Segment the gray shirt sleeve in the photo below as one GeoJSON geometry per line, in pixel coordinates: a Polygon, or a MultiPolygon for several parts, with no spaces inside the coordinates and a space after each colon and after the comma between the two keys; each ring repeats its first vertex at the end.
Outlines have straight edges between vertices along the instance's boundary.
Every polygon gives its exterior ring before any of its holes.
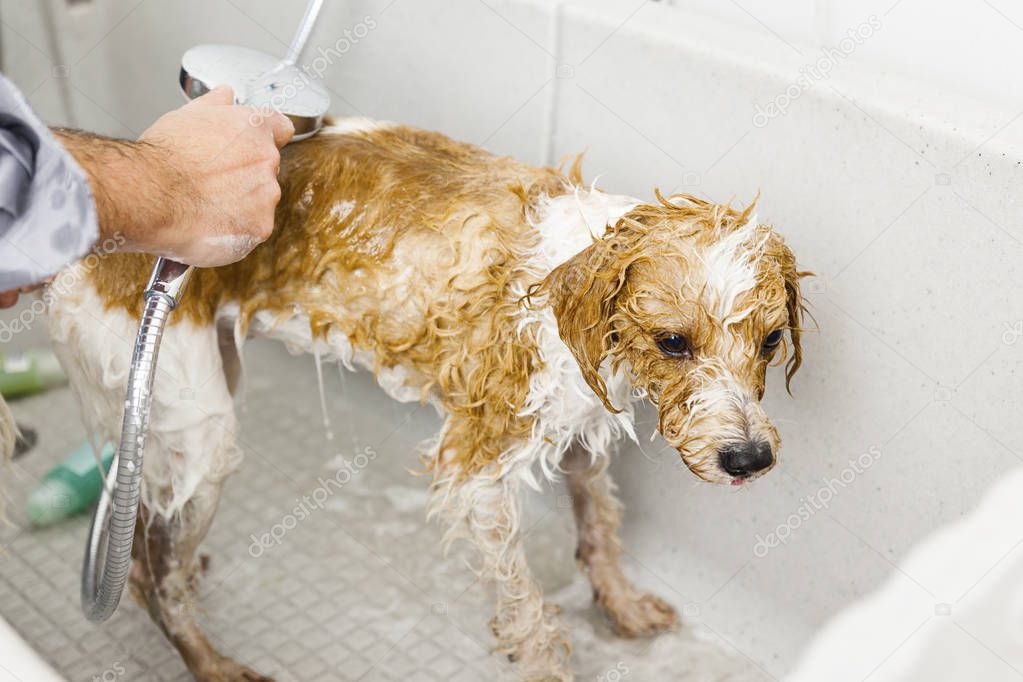
{"type": "Polygon", "coordinates": [[[82,170],[34,113],[22,94],[0,73],[0,292],[39,282],[55,274],[64,267],[86,255],[98,238],[98,226],[94,202],[87,178],[82,170]]]}

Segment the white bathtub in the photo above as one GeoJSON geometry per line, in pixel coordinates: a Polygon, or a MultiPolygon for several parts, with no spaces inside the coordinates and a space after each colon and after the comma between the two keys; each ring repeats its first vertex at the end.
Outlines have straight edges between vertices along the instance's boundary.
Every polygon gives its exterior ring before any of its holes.
{"type": "MultiPolygon", "coordinates": [[[[785,438],[781,465],[760,484],[737,492],[697,485],[658,441],[624,448],[615,469],[628,505],[626,539],[632,572],[777,678],[807,669],[821,651],[842,671],[840,655],[861,656],[878,677],[896,675],[897,651],[921,633],[905,626],[910,617],[885,618],[890,581],[909,580],[930,596],[911,605],[923,620],[959,596],[942,593],[942,575],[916,547],[977,507],[988,489],[1018,464],[1022,298],[1018,207],[1023,194],[1023,124],[1017,119],[1019,84],[931,71],[946,45],[964,47],[955,15],[927,24],[948,7],[870,2],[831,17],[823,31],[795,19],[813,0],[785,6],[789,15],[761,21],[762,2],[712,11],[719,19],[663,3],[510,0],[348,0],[331,4],[311,44],[339,50],[327,74],[338,115],[360,114],[433,128],[538,163],[587,149],[586,172],[608,189],[650,198],[655,187],[747,203],[760,191],[759,216],[786,235],[804,267],[817,273],[803,288],[821,330],[806,335],[805,364],[788,398],[776,372],[766,401],[785,438]],[[809,89],[793,88],[801,72],[874,12],[881,27],[809,89]],[[834,650],[826,639],[852,616],[877,639],[834,650]],[[758,116],[770,102],[786,103],[784,115],[758,116]],[[343,30],[373,23],[362,37],[346,38],[343,30]],[[807,500],[830,498],[822,509],[807,500]]],[[[300,8],[267,1],[248,3],[245,17],[227,3],[148,1],[134,10],[128,0],[95,0],[58,17],[64,49],[83,91],[62,104],[59,81],[47,81],[29,46],[5,32],[10,74],[26,86],[42,83],[33,100],[52,121],[75,115],[78,125],[130,136],[179,100],[173,81],[182,50],[204,40],[239,43],[279,52],[300,8]],[[122,17],[124,23],[97,45],[103,30],[122,17]]],[[[970,29],[987,31],[980,55],[1020,42],[1011,25],[982,7],[968,13],[970,29]]],[[[1015,654],[979,632],[941,645],[982,667],[1015,654]]],[[[31,38],[39,26],[24,12],[17,29],[31,38]]],[[[981,585],[994,565],[969,566],[981,585]]],[[[648,435],[655,421],[648,411],[643,429],[648,435]]],[[[1012,534],[1010,523],[987,532],[1012,534]]]]}
{"type": "Polygon", "coordinates": [[[0,682],[63,682],[64,678],[55,673],[52,668],[0,617],[0,649],[3,653],[3,660],[0,664],[0,682]]]}

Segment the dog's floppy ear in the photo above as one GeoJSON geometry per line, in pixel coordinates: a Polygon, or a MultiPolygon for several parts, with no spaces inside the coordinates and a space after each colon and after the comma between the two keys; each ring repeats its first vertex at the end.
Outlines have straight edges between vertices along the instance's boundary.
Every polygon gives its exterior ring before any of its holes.
{"type": "Polygon", "coordinates": [[[610,412],[621,412],[610,403],[605,382],[599,373],[599,367],[610,351],[612,344],[611,320],[615,307],[615,300],[625,282],[627,266],[620,250],[621,246],[616,234],[594,243],[552,271],[537,287],[534,293],[545,292],[556,317],[560,336],[572,353],[579,366],[585,381],[610,412]]]}
{"type": "Polygon", "coordinates": [[[786,304],[789,320],[789,332],[793,348],[792,353],[786,364],[786,389],[791,395],[791,382],[793,377],[802,364],[802,355],[801,340],[802,324],[806,308],[800,289],[800,280],[804,277],[813,275],[809,272],[802,272],[797,269],[794,253],[787,247],[783,245],[782,270],[785,285],[786,299],[786,304]]]}

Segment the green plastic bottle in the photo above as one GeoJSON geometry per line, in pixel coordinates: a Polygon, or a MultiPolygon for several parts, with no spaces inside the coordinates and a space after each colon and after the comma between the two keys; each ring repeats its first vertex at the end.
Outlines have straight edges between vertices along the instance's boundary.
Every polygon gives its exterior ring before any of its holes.
{"type": "MultiPolygon", "coordinates": [[[[97,468],[92,446],[85,444],[73,452],[43,478],[31,492],[27,501],[27,513],[32,524],[38,527],[48,526],[86,511],[100,496],[104,477],[97,468]]],[[[108,444],[103,448],[102,457],[104,472],[109,471],[115,452],[114,445],[108,444]]]]}
{"type": "Polygon", "coordinates": [[[52,387],[64,384],[67,379],[55,355],[50,350],[39,349],[0,355],[0,394],[6,398],[14,398],[37,393],[52,387]]]}

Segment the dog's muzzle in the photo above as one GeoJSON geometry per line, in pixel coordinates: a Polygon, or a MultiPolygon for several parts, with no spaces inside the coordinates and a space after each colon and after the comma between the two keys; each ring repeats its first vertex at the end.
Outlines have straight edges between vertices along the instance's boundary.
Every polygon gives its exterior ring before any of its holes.
{"type": "Polygon", "coordinates": [[[720,451],[718,456],[721,468],[736,479],[745,479],[772,466],[774,462],[774,454],[771,446],[768,442],[761,440],[751,440],[729,445],[720,451]]]}

